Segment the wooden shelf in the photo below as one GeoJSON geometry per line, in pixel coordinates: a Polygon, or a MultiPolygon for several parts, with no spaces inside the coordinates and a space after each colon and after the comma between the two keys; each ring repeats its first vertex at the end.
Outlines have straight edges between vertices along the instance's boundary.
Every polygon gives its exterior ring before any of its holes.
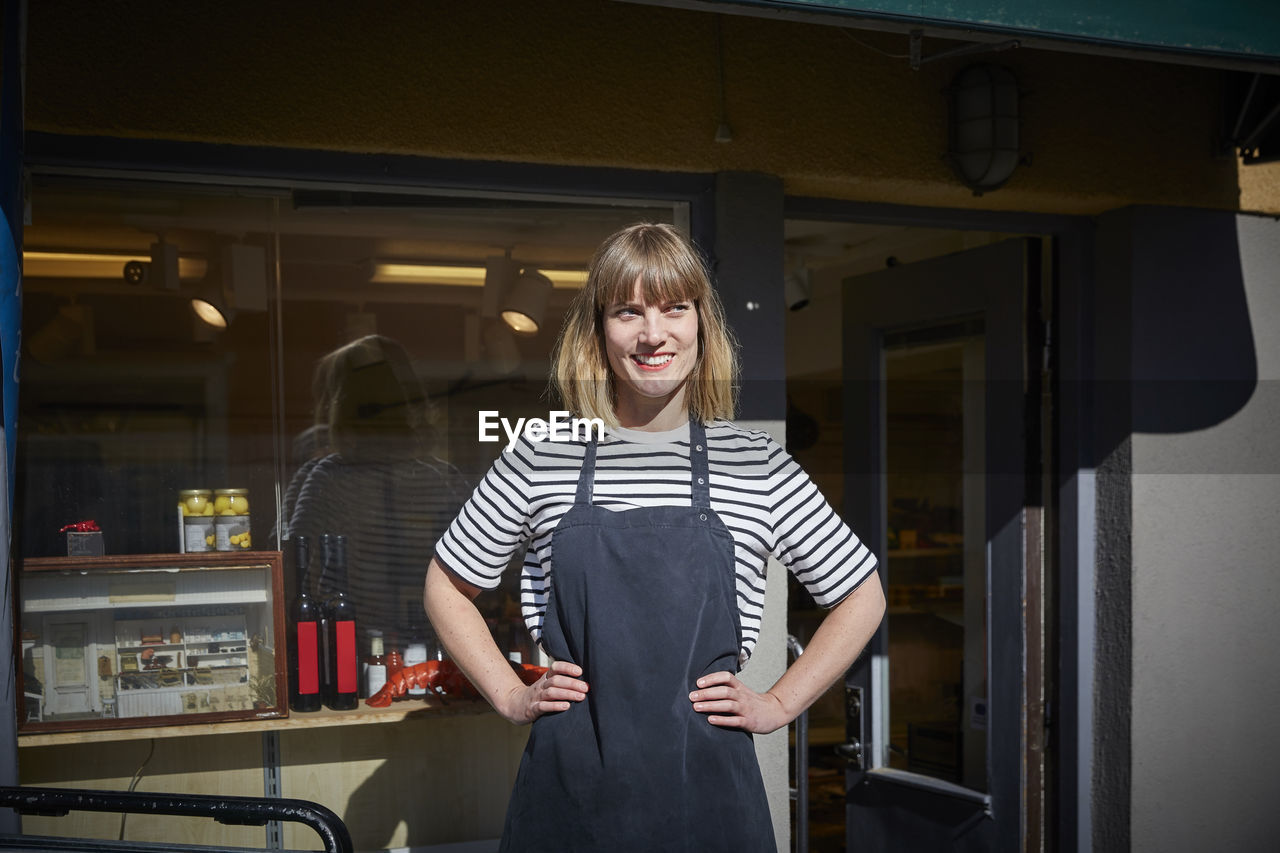
{"type": "Polygon", "coordinates": [[[492,713],[490,706],[482,700],[449,700],[445,702],[438,698],[397,701],[387,708],[370,708],[362,699],[357,709],[349,711],[333,711],[326,708],[316,712],[306,713],[291,712],[288,717],[282,718],[216,723],[197,723],[135,728],[49,733],[18,734],[18,747],[33,747],[210,735],[293,730],[343,726],[397,723],[406,720],[423,720],[441,717],[492,713]]]}

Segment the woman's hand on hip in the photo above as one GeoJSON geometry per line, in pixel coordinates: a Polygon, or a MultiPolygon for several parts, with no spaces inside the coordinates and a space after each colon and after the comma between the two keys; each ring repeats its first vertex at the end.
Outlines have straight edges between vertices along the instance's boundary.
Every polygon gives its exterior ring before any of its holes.
{"type": "Polygon", "coordinates": [[[689,694],[694,710],[707,715],[707,721],[716,726],[741,729],[760,734],[771,732],[788,724],[791,720],[780,700],[771,693],[758,693],[745,685],[732,672],[720,671],[703,676],[697,680],[697,689],[689,694]]]}
{"type": "Polygon", "coordinates": [[[546,673],[532,684],[513,689],[509,694],[502,713],[509,721],[519,724],[529,723],[545,714],[568,710],[572,703],[584,700],[589,688],[587,683],[579,679],[583,671],[578,665],[565,661],[554,661],[546,673]]]}

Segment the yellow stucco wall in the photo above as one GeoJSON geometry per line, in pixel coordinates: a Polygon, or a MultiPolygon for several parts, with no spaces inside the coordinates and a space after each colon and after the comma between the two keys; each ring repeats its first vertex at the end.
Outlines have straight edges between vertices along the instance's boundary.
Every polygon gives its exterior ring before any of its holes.
{"type": "MultiPolygon", "coordinates": [[[[781,175],[788,193],[883,202],[1062,212],[1095,212],[1133,203],[1237,207],[1236,160],[1212,153],[1218,113],[1219,71],[1022,49],[975,57],[1012,67],[1023,91],[1023,147],[1033,159],[1000,191],[976,199],[952,177],[945,161],[945,85],[973,57],[941,60],[910,71],[905,36],[594,0],[555,2],[313,4],[232,2],[178,5],[154,1],[31,5],[28,38],[28,128],[56,132],[668,170],[754,170],[781,175]],[[712,140],[719,118],[716,21],[723,25],[727,113],[735,138],[726,144],[712,140]]],[[[1250,197],[1256,210],[1280,196],[1274,181],[1250,197]]],[[[927,41],[926,55],[950,46],[927,41]]]]}
{"type": "Polygon", "coordinates": [[[1240,203],[1240,210],[1280,214],[1280,161],[1241,167],[1239,171],[1240,203]]]}

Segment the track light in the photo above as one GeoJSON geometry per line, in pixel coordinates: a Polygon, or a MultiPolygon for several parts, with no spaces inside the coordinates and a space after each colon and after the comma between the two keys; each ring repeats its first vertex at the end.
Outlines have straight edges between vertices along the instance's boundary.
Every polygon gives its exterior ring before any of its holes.
{"type": "Polygon", "coordinates": [[[809,270],[802,267],[784,277],[784,296],[787,307],[792,311],[798,311],[807,306],[811,296],[811,283],[809,270]]]}
{"type": "Polygon", "coordinates": [[[214,275],[206,278],[191,299],[191,305],[197,316],[206,324],[217,329],[226,329],[235,314],[229,306],[219,278],[214,275]]]}
{"type": "Polygon", "coordinates": [[[553,286],[552,282],[548,277],[533,269],[526,269],[507,292],[502,304],[501,316],[510,328],[521,334],[535,334],[543,323],[549,295],[553,286]]]}

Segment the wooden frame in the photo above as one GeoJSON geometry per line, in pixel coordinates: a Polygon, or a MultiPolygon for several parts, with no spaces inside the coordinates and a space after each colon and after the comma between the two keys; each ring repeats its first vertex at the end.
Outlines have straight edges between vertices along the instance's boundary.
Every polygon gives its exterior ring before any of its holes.
{"type": "Polygon", "coordinates": [[[21,644],[17,673],[19,733],[79,731],[267,719],[289,716],[282,561],[278,551],[252,551],[82,557],[29,558],[23,561],[18,589],[21,644]]]}

